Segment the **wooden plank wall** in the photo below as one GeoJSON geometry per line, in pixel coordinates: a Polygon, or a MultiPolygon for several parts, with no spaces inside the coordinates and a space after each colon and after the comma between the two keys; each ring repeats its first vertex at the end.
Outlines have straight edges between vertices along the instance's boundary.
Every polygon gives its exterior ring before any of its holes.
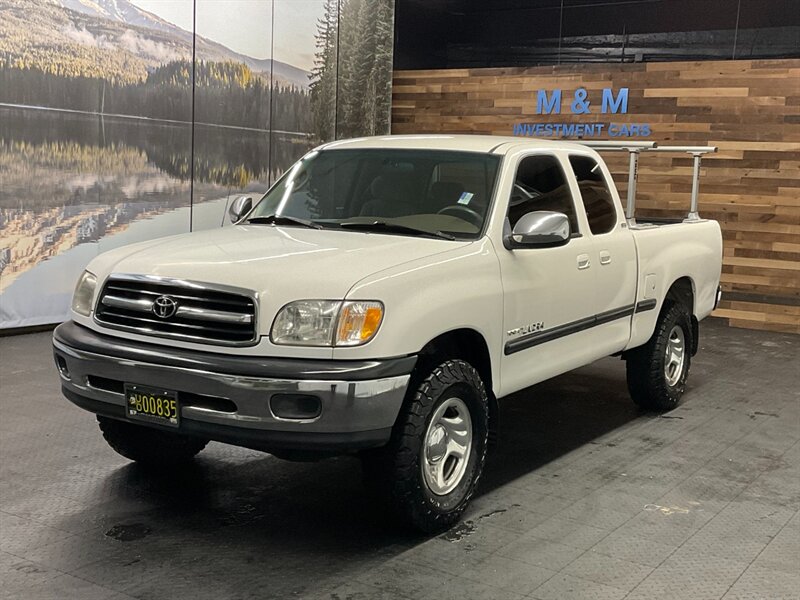
{"type": "MultiPolygon", "coordinates": [[[[555,67],[466,69],[394,72],[392,130],[394,134],[439,132],[511,135],[515,123],[649,123],[653,133],[648,139],[667,144],[718,145],[720,152],[702,160],[700,215],[720,221],[724,235],[723,302],[715,314],[735,326],[800,333],[800,60],[779,60],[650,63],[631,65],[571,65],[555,67]],[[575,88],[585,87],[597,107],[601,88],[629,88],[629,109],[626,115],[572,115],[569,109],[575,88]],[[540,89],[563,89],[562,114],[536,115],[536,92],[540,89]]],[[[641,157],[637,201],[642,213],[684,213],[688,207],[691,179],[691,156],[652,154],[641,157]]],[[[606,154],[624,198],[627,177],[627,155],[606,154]]]]}

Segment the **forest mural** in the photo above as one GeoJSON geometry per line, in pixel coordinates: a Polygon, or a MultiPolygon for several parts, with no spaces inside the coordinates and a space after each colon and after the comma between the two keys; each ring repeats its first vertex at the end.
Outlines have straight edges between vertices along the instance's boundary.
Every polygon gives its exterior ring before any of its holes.
{"type": "Polygon", "coordinates": [[[261,192],[308,149],[321,142],[342,137],[389,133],[394,0],[53,0],[0,0],[0,328],[58,322],[67,316],[73,283],[90,259],[106,249],[159,236],[224,225],[228,200],[241,191],[261,192]]]}

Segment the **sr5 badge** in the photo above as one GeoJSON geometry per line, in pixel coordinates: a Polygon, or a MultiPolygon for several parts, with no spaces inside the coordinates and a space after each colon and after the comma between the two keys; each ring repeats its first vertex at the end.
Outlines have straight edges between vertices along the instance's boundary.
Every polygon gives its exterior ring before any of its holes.
{"type": "Polygon", "coordinates": [[[507,331],[507,336],[512,337],[534,333],[540,331],[544,329],[544,322],[536,322],[531,324],[523,326],[507,331]]]}

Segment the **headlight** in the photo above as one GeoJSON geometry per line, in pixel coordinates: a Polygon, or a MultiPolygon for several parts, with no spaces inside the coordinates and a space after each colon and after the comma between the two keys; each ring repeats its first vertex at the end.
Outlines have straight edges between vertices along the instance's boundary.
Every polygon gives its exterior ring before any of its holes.
{"type": "Polygon", "coordinates": [[[270,336],[273,343],[283,345],[320,346],[355,346],[363,344],[373,338],[379,327],[383,317],[383,306],[380,302],[368,301],[303,300],[290,303],[279,312],[273,324],[270,336]]]}
{"type": "Polygon", "coordinates": [[[315,300],[306,300],[289,303],[279,312],[273,324],[271,335],[272,342],[276,344],[312,346],[331,346],[334,328],[341,305],[341,301],[315,300]]]}
{"type": "Polygon", "coordinates": [[[72,303],[72,310],[76,313],[83,316],[89,316],[92,310],[92,302],[97,281],[96,276],[88,271],[84,271],[79,279],[74,292],[72,303]]]}

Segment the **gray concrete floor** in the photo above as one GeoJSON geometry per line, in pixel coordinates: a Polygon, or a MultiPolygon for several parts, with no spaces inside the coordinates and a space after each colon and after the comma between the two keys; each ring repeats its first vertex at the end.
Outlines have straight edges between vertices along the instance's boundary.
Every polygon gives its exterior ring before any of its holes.
{"type": "Polygon", "coordinates": [[[661,416],[638,413],[626,395],[623,362],[611,358],[530,389],[502,402],[501,444],[489,460],[481,488],[461,526],[430,539],[394,529],[369,502],[362,487],[358,461],[347,457],[315,463],[289,463],[261,453],[211,443],[192,469],[166,477],[153,477],[115,454],[104,444],[93,417],[61,398],[46,333],[0,339],[0,592],[3,598],[181,598],[221,600],[239,598],[466,598],[605,599],[800,598],[800,337],[728,329],[714,322],[702,325],[701,351],[692,365],[689,390],[680,408],[661,416]]]}

